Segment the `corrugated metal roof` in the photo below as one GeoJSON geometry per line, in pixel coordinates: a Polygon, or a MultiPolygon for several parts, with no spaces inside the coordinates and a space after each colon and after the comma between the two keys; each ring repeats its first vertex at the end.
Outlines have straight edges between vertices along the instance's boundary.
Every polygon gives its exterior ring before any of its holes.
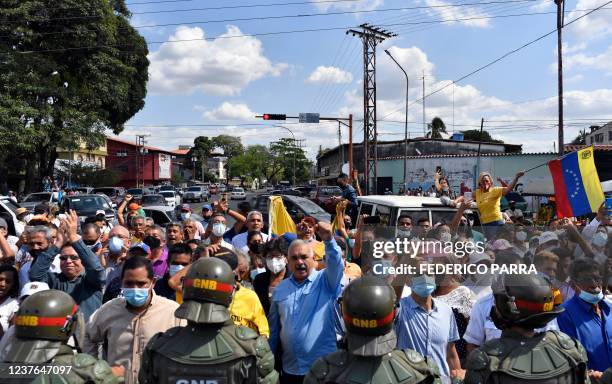
{"type": "MultiPolygon", "coordinates": [[[[108,140],[115,141],[121,143],[130,145],[135,147],[138,145],[134,142],[133,142],[125,140],[115,137],[111,137],[107,136],[107,142],[108,140]]],[[[173,154],[176,152],[172,150],[167,150],[155,147],[145,145],[144,148],[145,148],[150,151],[163,152],[169,154],[173,154]]]]}
{"type": "MultiPolygon", "coordinates": [[[[435,154],[416,156],[408,156],[407,159],[415,159],[438,158],[447,158],[470,157],[476,157],[478,153],[465,153],[463,154],[435,154]]],[[[480,156],[500,157],[509,156],[527,156],[550,155],[556,155],[556,153],[550,152],[542,152],[538,153],[481,153],[480,156]]],[[[393,156],[389,157],[379,157],[378,160],[399,160],[404,159],[404,156],[393,156]]]]}

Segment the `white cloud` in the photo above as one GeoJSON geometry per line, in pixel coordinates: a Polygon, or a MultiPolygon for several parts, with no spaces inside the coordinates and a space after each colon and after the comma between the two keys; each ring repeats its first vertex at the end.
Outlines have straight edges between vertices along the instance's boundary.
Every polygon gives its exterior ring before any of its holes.
{"type": "Polygon", "coordinates": [[[214,120],[246,120],[253,119],[256,113],[250,110],[250,109],[246,104],[242,103],[238,103],[234,104],[229,102],[223,102],[220,106],[214,109],[209,111],[205,111],[203,115],[205,119],[214,120]]]}
{"type": "Polygon", "coordinates": [[[309,76],[306,80],[307,83],[315,84],[320,83],[324,83],[343,84],[352,82],[353,78],[352,74],[339,68],[331,66],[318,66],[309,76]]]}
{"type": "Polygon", "coordinates": [[[425,0],[426,6],[435,7],[427,10],[427,13],[438,16],[442,20],[450,21],[446,24],[453,24],[458,23],[467,26],[479,28],[485,28],[490,26],[489,19],[484,19],[481,17],[486,17],[490,15],[476,7],[460,7],[448,6],[453,4],[451,3],[439,0],[425,0]],[[476,18],[473,20],[467,20],[455,22],[450,22],[451,20],[462,19],[468,19],[471,18],[476,18]]]}
{"type": "Polygon", "coordinates": [[[324,2],[320,0],[311,0],[311,2],[316,9],[322,12],[325,12],[329,10],[348,11],[361,11],[372,10],[376,9],[384,4],[384,0],[361,0],[355,1],[335,2],[337,3],[329,2],[324,2]]]}
{"type": "Polygon", "coordinates": [[[287,64],[281,63],[274,64],[264,54],[261,41],[253,37],[231,38],[226,37],[243,35],[240,29],[234,26],[228,26],[226,32],[218,38],[212,41],[206,41],[204,31],[198,27],[179,26],[169,40],[194,40],[177,43],[168,42],[161,45],[157,51],[152,52],[149,56],[151,63],[149,69],[150,78],[148,88],[152,93],[177,94],[189,94],[199,90],[209,94],[227,96],[237,94],[251,82],[266,76],[278,76],[287,68],[287,64]]]}
{"type": "MultiPolygon", "coordinates": [[[[601,39],[612,35],[612,11],[608,5],[606,9],[600,9],[579,20],[567,27],[570,34],[580,40],[592,40],[601,39]]],[[[605,2],[601,0],[578,0],[574,9],[565,20],[567,22],[585,14],[588,11],[575,11],[576,9],[581,10],[588,10],[596,8],[600,6],[605,2]]]]}
{"type": "Polygon", "coordinates": [[[610,45],[606,51],[600,54],[596,54],[592,56],[586,53],[578,53],[571,55],[564,56],[563,61],[563,66],[568,70],[577,69],[582,70],[589,69],[603,71],[606,76],[612,75],[612,45],[610,45]]]}
{"type": "Polygon", "coordinates": [[[554,2],[549,0],[540,0],[533,4],[530,8],[530,9],[537,12],[541,12],[551,10],[555,8],[554,2]]]}

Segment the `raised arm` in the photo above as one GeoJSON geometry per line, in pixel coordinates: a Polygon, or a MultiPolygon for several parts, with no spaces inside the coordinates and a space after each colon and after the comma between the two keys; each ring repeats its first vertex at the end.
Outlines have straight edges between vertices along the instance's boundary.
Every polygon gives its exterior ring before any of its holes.
{"type": "Polygon", "coordinates": [[[331,224],[323,222],[319,222],[317,225],[317,233],[325,245],[326,267],[324,271],[329,290],[335,291],[339,290],[344,272],[344,267],[342,257],[342,252],[340,248],[337,244],[333,236],[331,224]]]}
{"type": "Polygon", "coordinates": [[[77,213],[72,209],[64,220],[66,224],[68,240],[79,256],[85,270],[85,279],[90,285],[98,289],[102,290],[104,287],[106,279],[106,274],[104,269],[99,260],[98,256],[92,252],[90,248],[86,246],[82,240],[81,236],[77,233],[79,225],[79,218],[77,213]]]}
{"type": "Polygon", "coordinates": [[[519,170],[510,184],[510,185],[502,187],[503,189],[502,191],[503,195],[507,195],[506,194],[514,189],[517,183],[519,178],[523,176],[525,173],[524,171],[520,171],[519,170]]]}
{"type": "Polygon", "coordinates": [[[126,194],[122,202],[120,204],[118,208],[117,217],[119,224],[123,226],[127,226],[126,225],[123,213],[127,205],[132,199],[132,195],[128,194],[126,194]]]}

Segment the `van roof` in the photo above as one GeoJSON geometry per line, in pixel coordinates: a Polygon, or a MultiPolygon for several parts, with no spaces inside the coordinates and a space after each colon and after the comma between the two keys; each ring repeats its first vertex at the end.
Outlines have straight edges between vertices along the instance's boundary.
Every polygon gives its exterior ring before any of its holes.
{"type": "Polygon", "coordinates": [[[360,196],[356,198],[361,202],[376,204],[380,204],[392,207],[405,208],[417,208],[426,206],[430,207],[435,206],[443,207],[444,206],[440,199],[436,197],[410,196],[377,195],[370,195],[366,196],[360,196]]]}

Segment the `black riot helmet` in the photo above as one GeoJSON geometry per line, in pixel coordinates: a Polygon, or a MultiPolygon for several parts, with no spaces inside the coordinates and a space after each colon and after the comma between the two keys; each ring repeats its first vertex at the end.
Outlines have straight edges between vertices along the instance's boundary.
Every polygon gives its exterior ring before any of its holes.
{"type": "Polygon", "coordinates": [[[342,312],[345,324],[348,331],[355,334],[367,336],[378,336],[388,334],[392,329],[396,311],[396,295],[394,289],[384,280],[378,277],[367,275],[353,281],[345,288],[342,298],[342,312]]]}
{"type": "Polygon", "coordinates": [[[25,299],[20,306],[15,319],[15,333],[18,340],[14,342],[7,356],[7,361],[14,362],[40,363],[49,361],[58,351],[61,345],[67,341],[73,333],[76,327],[78,306],[70,295],[62,291],[56,290],[46,290],[33,294],[25,299]]]}
{"type": "Polygon", "coordinates": [[[229,264],[220,258],[213,257],[199,259],[191,265],[183,281],[183,302],[175,312],[176,317],[186,319],[193,322],[205,324],[210,323],[222,323],[230,319],[228,308],[231,302],[234,290],[235,276],[233,271],[229,264]]]}
{"type": "Polygon", "coordinates": [[[512,326],[519,326],[526,329],[533,329],[543,327],[565,310],[557,304],[556,293],[549,280],[541,274],[525,274],[501,274],[492,286],[495,304],[491,311],[491,317],[497,327],[503,329],[512,326]]]}

